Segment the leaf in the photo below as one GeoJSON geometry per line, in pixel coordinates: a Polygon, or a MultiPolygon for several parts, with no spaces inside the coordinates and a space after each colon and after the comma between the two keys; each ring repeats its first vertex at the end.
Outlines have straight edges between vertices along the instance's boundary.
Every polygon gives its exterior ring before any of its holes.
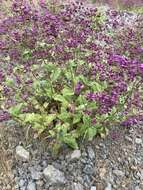
{"type": "Polygon", "coordinates": [[[65,122],[66,120],[67,122],[67,119],[71,118],[71,114],[67,112],[64,112],[59,115],[58,116],[59,119],[65,122]]]}
{"type": "Polygon", "coordinates": [[[77,114],[73,116],[73,124],[79,123],[81,119],[81,114],[77,114]]]}
{"type": "Polygon", "coordinates": [[[48,107],[49,103],[47,102],[46,101],[43,105],[44,108],[46,109],[48,107]]]}
{"type": "Polygon", "coordinates": [[[43,115],[44,122],[47,122],[45,123],[50,124],[55,118],[56,120],[56,114],[49,114],[44,116],[43,115]]]}
{"type": "Polygon", "coordinates": [[[57,94],[53,96],[54,101],[55,100],[63,103],[63,105],[68,106],[69,103],[68,102],[65,98],[65,97],[59,94],[57,94]]]}
{"type": "Polygon", "coordinates": [[[48,64],[44,64],[43,66],[46,70],[50,72],[56,69],[56,65],[55,65],[52,63],[46,63],[48,64]]]}
{"type": "Polygon", "coordinates": [[[83,122],[86,127],[89,127],[91,124],[91,119],[88,115],[84,115],[83,118],[83,122]]]}
{"type": "Polygon", "coordinates": [[[62,148],[62,143],[58,141],[59,142],[55,142],[52,147],[52,152],[53,156],[57,155],[59,153],[61,146],[62,148]]]}
{"type": "Polygon", "coordinates": [[[9,113],[14,116],[18,116],[20,113],[21,109],[23,105],[22,102],[21,104],[17,104],[17,105],[12,107],[9,109],[9,113]]]}
{"type": "Polygon", "coordinates": [[[14,83],[13,79],[7,78],[5,82],[7,85],[12,86],[14,85],[14,83]]]}
{"type": "Polygon", "coordinates": [[[31,54],[30,50],[25,50],[23,54],[23,58],[26,58],[27,59],[31,57],[32,56],[32,52],[31,54]]]}
{"type": "Polygon", "coordinates": [[[74,94],[73,90],[67,87],[65,87],[62,91],[63,96],[65,97],[66,96],[70,96],[74,95],[74,94]]]}
{"type": "Polygon", "coordinates": [[[96,109],[97,107],[97,103],[96,102],[92,102],[90,103],[89,101],[88,106],[89,107],[92,109],[96,109]]]}
{"type": "Polygon", "coordinates": [[[53,82],[57,80],[61,74],[61,69],[60,68],[56,68],[58,69],[54,70],[50,77],[52,81],[53,82]]]}
{"type": "Polygon", "coordinates": [[[38,123],[35,123],[32,127],[38,131],[38,135],[39,135],[45,130],[45,126],[42,125],[38,123]]]}
{"type": "Polygon", "coordinates": [[[78,145],[75,138],[72,136],[70,135],[72,134],[68,134],[63,138],[63,142],[70,146],[70,147],[74,149],[78,149],[78,145]]]}
{"type": "Polygon", "coordinates": [[[95,126],[93,126],[87,129],[87,131],[86,135],[87,135],[88,140],[91,140],[89,141],[93,140],[93,137],[97,134],[97,130],[95,126]]]}
{"type": "Polygon", "coordinates": [[[103,90],[103,86],[100,84],[96,82],[95,82],[91,84],[92,89],[96,92],[99,92],[103,90]]]}
{"type": "Polygon", "coordinates": [[[40,114],[30,113],[26,113],[24,114],[20,114],[19,117],[26,123],[30,123],[39,122],[41,118],[41,115],[40,114]]]}

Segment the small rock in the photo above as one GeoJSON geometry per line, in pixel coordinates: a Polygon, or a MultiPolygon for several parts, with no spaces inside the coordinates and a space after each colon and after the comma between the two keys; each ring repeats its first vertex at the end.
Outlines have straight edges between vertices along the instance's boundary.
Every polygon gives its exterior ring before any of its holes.
{"type": "Polygon", "coordinates": [[[44,169],[43,173],[46,179],[52,184],[65,184],[66,180],[64,175],[63,172],[60,171],[51,165],[48,165],[48,167],[44,169]]]}
{"type": "Polygon", "coordinates": [[[104,189],[107,190],[112,190],[112,185],[109,183],[108,183],[106,188],[104,189]]]}
{"type": "Polygon", "coordinates": [[[27,185],[27,190],[36,190],[36,184],[33,182],[29,182],[28,187],[27,185]]]}
{"type": "Polygon", "coordinates": [[[141,190],[141,189],[138,185],[137,187],[136,185],[135,190],[141,190]]]}
{"type": "Polygon", "coordinates": [[[94,170],[93,171],[94,168],[90,165],[85,165],[84,169],[83,170],[84,173],[89,175],[93,174],[94,170]]]}
{"type": "Polygon", "coordinates": [[[104,167],[99,170],[99,174],[101,179],[104,179],[106,172],[106,168],[104,167]]]}
{"type": "Polygon", "coordinates": [[[87,149],[89,157],[92,161],[95,157],[95,154],[93,149],[91,148],[93,147],[88,147],[88,151],[87,149]]]}
{"type": "Polygon", "coordinates": [[[96,186],[92,186],[90,190],[96,190],[96,186]]]}
{"type": "Polygon", "coordinates": [[[136,144],[142,144],[142,139],[140,138],[136,138],[135,141],[136,144]]]}
{"type": "Polygon", "coordinates": [[[116,176],[120,176],[123,177],[124,175],[124,173],[120,170],[116,169],[118,170],[113,170],[113,172],[116,176]]]}
{"type": "Polygon", "coordinates": [[[143,169],[141,169],[140,174],[141,179],[143,179],[143,169]]]}
{"type": "Polygon", "coordinates": [[[39,180],[41,177],[41,172],[36,171],[35,169],[31,169],[30,172],[31,172],[31,176],[33,180],[39,180]]]}
{"type": "Polygon", "coordinates": [[[19,182],[19,186],[21,187],[24,186],[25,182],[22,178],[19,182]]]}
{"type": "Polygon", "coordinates": [[[31,159],[30,158],[30,155],[28,151],[21,146],[19,144],[16,148],[16,155],[22,159],[27,160],[31,159]]]}
{"type": "Polygon", "coordinates": [[[37,186],[42,187],[44,183],[43,180],[38,180],[40,181],[36,181],[37,186]]]}
{"type": "Polygon", "coordinates": [[[79,159],[81,156],[81,151],[79,150],[74,150],[71,155],[71,160],[75,159],[79,159]]]}
{"type": "Polygon", "coordinates": [[[125,140],[126,140],[130,142],[132,142],[133,141],[131,137],[127,136],[125,136],[125,140]]]}
{"type": "Polygon", "coordinates": [[[83,190],[83,186],[79,183],[73,183],[72,190],[83,190]]]}

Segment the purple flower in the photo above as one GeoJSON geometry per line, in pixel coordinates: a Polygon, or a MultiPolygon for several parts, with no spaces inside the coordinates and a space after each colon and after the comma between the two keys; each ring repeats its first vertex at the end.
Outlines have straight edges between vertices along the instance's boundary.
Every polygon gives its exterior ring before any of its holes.
{"type": "Polygon", "coordinates": [[[80,94],[81,90],[83,87],[83,85],[81,81],[78,81],[75,87],[75,94],[78,95],[80,94]]]}

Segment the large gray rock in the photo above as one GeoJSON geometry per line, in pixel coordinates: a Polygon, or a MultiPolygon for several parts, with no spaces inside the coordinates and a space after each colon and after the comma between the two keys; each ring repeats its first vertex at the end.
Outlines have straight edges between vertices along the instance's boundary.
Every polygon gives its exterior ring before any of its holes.
{"type": "Polygon", "coordinates": [[[49,183],[54,185],[55,184],[60,184],[58,185],[62,184],[65,184],[66,182],[66,177],[65,179],[64,173],[57,169],[52,165],[48,165],[48,167],[44,169],[43,173],[46,179],[47,179],[49,183]]]}
{"type": "Polygon", "coordinates": [[[25,150],[23,146],[18,145],[16,148],[16,156],[21,159],[26,160],[28,161],[30,158],[30,154],[26,149],[25,150]]]}

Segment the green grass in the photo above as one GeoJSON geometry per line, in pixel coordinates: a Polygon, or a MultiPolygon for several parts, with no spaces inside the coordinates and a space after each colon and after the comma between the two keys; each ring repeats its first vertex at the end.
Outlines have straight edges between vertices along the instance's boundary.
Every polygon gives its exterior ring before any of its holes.
{"type": "Polygon", "coordinates": [[[139,6],[141,7],[131,7],[126,10],[128,10],[132,12],[143,14],[143,6],[139,6]]]}

